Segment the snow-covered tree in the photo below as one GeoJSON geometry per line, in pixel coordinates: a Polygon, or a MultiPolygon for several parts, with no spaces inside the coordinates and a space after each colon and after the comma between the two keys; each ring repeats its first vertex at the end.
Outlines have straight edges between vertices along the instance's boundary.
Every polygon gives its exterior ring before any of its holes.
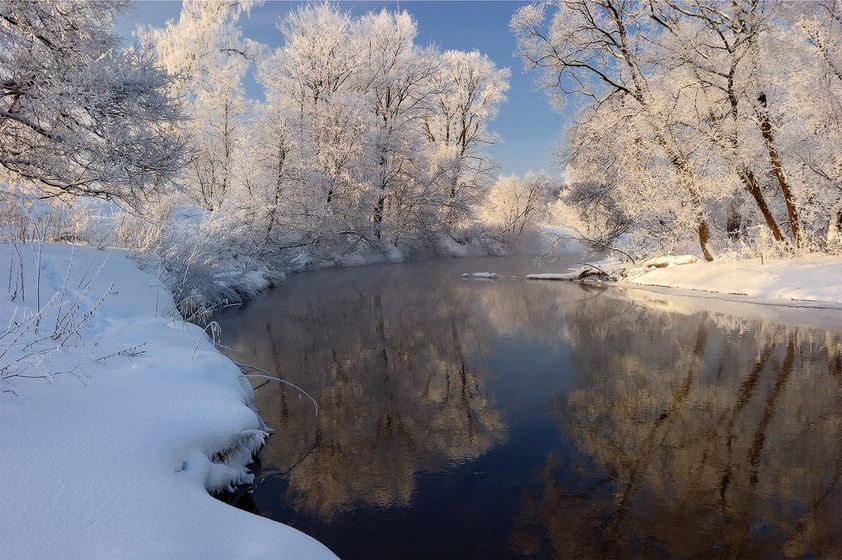
{"type": "MultiPolygon", "coordinates": [[[[383,242],[393,246],[417,238],[430,242],[431,233],[453,228],[457,221],[468,216],[474,197],[468,193],[489,182],[493,166],[480,147],[494,139],[487,127],[503,97],[506,73],[478,53],[447,52],[443,54],[416,44],[417,25],[408,13],[382,10],[356,19],[331,4],[306,4],[292,11],[279,25],[284,44],[260,64],[259,81],[265,87],[267,102],[261,109],[285,115],[274,119],[286,122],[284,136],[289,156],[284,165],[296,167],[294,178],[290,177],[283,212],[290,216],[306,216],[309,224],[319,223],[320,239],[333,236],[349,239],[355,247],[361,240],[371,247],[383,242]]],[[[273,136],[260,125],[256,138],[273,136]]]]}
{"type": "Polygon", "coordinates": [[[761,47],[769,63],[763,67],[768,102],[769,129],[774,135],[782,173],[790,185],[792,206],[798,210],[797,222],[802,232],[803,241],[809,245],[821,242],[835,225],[842,222],[842,158],[838,147],[842,142],[842,16],[842,4],[832,1],[782,4],[774,26],[761,42],[761,47]]]}
{"type": "Polygon", "coordinates": [[[558,194],[559,186],[550,176],[529,172],[523,178],[512,175],[499,178],[489,190],[484,210],[484,221],[496,229],[498,234],[504,237],[520,236],[526,229],[534,226],[546,211],[549,201],[558,194]]]}
{"type": "Polygon", "coordinates": [[[246,109],[242,83],[250,63],[260,48],[251,41],[243,39],[237,22],[240,15],[251,8],[253,2],[212,2],[201,0],[184,0],[178,21],[169,21],[163,29],[147,29],[139,31],[142,41],[156,50],[159,63],[175,78],[172,83],[173,93],[187,99],[192,156],[181,178],[191,199],[212,211],[220,206],[233,180],[234,163],[242,134],[242,121],[246,109]]]}
{"type": "Polygon", "coordinates": [[[491,59],[477,51],[466,52],[450,50],[442,53],[439,68],[433,78],[435,91],[432,106],[432,114],[424,119],[423,126],[427,139],[436,146],[438,165],[445,169],[443,186],[450,205],[447,220],[456,224],[466,214],[470,205],[483,195],[494,176],[494,165],[482,150],[483,145],[494,143],[497,137],[488,129],[489,122],[494,119],[509,87],[508,80],[510,73],[508,69],[499,69],[491,59]]]}
{"type": "MultiPolygon", "coordinates": [[[[760,179],[752,164],[762,159],[745,156],[761,147],[756,104],[760,60],[759,37],[767,30],[769,15],[761,3],[735,3],[715,9],[709,4],[692,0],[665,0],[652,4],[653,19],[663,28],[661,70],[671,83],[679,83],[679,90],[685,93],[677,100],[679,119],[683,127],[696,133],[697,141],[708,160],[715,160],[718,165],[728,167],[754,202],[774,238],[780,242],[783,238],[778,222],[769,204],[760,179]]],[[[737,234],[741,217],[733,201],[729,207],[729,219],[733,233],[737,234]]]]}
{"type": "Polygon", "coordinates": [[[739,239],[741,232],[753,232],[742,241],[751,243],[767,234],[782,245],[818,247],[837,216],[832,212],[840,198],[837,146],[840,115],[838,62],[840,37],[837,3],[789,4],[772,1],[738,1],[720,5],[698,0],[652,0],[644,3],[613,0],[559,0],[521,7],[510,22],[527,69],[540,71],[542,84],[556,106],[575,98],[580,108],[559,153],[566,166],[568,184],[561,195],[578,208],[583,219],[593,211],[597,230],[621,236],[638,251],[683,249],[692,231],[705,258],[713,258],[712,245],[724,246],[739,239]]]}
{"type": "MultiPolygon", "coordinates": [[[[672,121],[670,96],[653,85],[652,73],[653,59],[647,56],[647,49],[659,33],[651,19],[648,5],[618,0],[561,0],[551,3],[552,14],[548,22],[545,5],[530,5],[520,8],[510,23],[518,41],[518,52],[528,69],[539,69],[543,72],[542,83],[558,102],[566,95],[582,96],[590,102],[589,117],[599,117],[601,126],[633,127],[632,147],[646,146],[645,153],[671,168],[664,171],[677,188],[663,190],[683,209],[676,217],[686,230],[694,231],[703,255],[710,261],[713,257],[709,247],[710,231],[700,183],[690,158],[692,146],[683,141],[672,121]],[[615,119],[600,119],[607,112],[614,114],[615,119]]],[[[633,180],[645,179],[651,169],[649,165],[643,168],[644,173],[633,180]]]]}
{"type": "Polygon", "coordinates": [[[403,206],[402,188],[414,183],[427,171],[419,125],[420,120],[429,113],[429,103],[433,90],[432,78],[439,67],[434,51],[419,48],[415,43],[417,24],[407,12],[382,11],[364,16],[360,23],[360,32],[369,39],[363,43],[359,81],[366,107],[371,117],[375,168],[370,171],[376,200],[371,217],[376,238],[382,238],[384,223],[397,234],[396,211],[403,206]]]}
{"type": "Polygon", "coordinates": [[[11,2],[0,3],[0,167],[7,179],[36,185],[50,196],[83,195],[131,202],[153,189],[167,185],[179,169],[184,152],[183,140],[179,130],[182,118],[178,100],[170,92],[171,78],[157,68],[148,51],[124,48],[113,30],[114,18],[128,7],[126,2],[11,2]]]}

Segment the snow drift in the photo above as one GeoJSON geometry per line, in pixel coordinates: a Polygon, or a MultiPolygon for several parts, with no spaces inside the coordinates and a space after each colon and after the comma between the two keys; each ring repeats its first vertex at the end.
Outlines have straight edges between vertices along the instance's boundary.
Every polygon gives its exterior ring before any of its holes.
{"type": "Polygon", "coordinates": [[[0,466],[4,482],[0,530],[4,558],[87,558],[142,557],[214,558],[253,557],[324,558],[333,555],[315,540],[291,528],[230,507],[207,493],[252,480],[245,466],[266,437],[261,420],[250,406],[251,388],[234,363],[218,352],[200,327],[182,321],[168,292],[121,253],[57,245],[0,245],[0,262],[8,263],[9,288],[0,301],[2,372],[0,466]]]}

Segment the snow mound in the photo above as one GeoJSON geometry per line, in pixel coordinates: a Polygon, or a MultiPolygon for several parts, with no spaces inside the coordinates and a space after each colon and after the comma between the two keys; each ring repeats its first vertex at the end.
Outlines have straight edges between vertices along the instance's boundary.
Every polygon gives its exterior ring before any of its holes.
{"type": "Polygon", "coordinates": [[[0,472],[5,483],[0,507],[3,558],[322,558],[334,556],[324,546],[299,531],[226,505],[208,494],[253,480],[246,466],[267,435],[260,419],[250,406],[252,389],[235,364],[218,352],[201,328],[180,320],[170,293],[121,253],[60,245],[0,245],[0,261],[11,265],[9,287],[0,294],[0,322],[13,334],[0,339],[2,386],[0,397],[0,472]]]}
{"type": "Polygon", "coordinates": [[[692,255],[669,255],[665,256],[660,256],[652,257],[628,268],[620,270],[620,274],[627,279],[633,279],[654,270],[663,269],[670,269],[678,266],[696,264],[700,262],[698,258],[692,255]]]}

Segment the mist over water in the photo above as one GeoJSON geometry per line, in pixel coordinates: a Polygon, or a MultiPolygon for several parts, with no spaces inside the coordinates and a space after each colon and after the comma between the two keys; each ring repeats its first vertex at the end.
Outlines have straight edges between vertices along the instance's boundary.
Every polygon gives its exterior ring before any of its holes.
{"type": "Polygon", "coordinates": [[[446,557],[620,558],[625,557],[828,557],[842,551],[842,312],[790,310],[560,282],[527,282],[523,275],[543,270],[528,257],[453,260],[301,273],[241,309],[221,312],[222,338],[234,359],[266,369],[302,387],[320,403],[317,417],[310,401],[280,383],[255,381],[257,407],[275,432],[260,455],[261,470],[253,494],[244,496],[238,505],[313,535],[343,558],[446,557]],[[497,281],[461,279],[462,272],[495,271],[503,277],[497,281]]]}

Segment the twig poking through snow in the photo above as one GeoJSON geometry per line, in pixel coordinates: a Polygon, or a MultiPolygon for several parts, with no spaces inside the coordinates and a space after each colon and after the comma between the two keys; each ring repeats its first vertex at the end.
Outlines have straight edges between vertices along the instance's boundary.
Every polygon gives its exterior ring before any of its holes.
{"type": "Polygon", "coordinates": [[[219,339],[219,335],[221,331],[220,325],[216,321],[212,321],[202,330],[202,334],[196,344],[193,351],[192,358],[194,359],[199,346],[204,338],[209,328],[210,330],[210,337],[212,344],[216,344],[219,339]]]}
{"type": "Polygon", "coordinates": [[[250,373],[244,373],[244,377],[263,379],[274,380],[290,386],[309,398],[313,403],[315,410],[315,415],[318,416],[319,407],[317,401],[308,393],[298,386],[286,380],[273,375],[269,372],[261,368],[247,364],[236,362],[234,363],[242,369],[250,369],[262,372],[258,374],[250,373]]]}

